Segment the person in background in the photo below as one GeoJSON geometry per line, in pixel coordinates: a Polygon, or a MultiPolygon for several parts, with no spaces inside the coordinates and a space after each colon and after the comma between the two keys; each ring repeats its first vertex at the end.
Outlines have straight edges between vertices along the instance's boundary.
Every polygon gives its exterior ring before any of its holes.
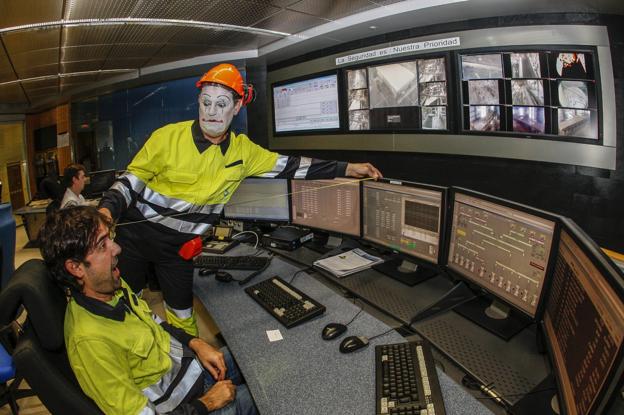
{"type": "Polygon", "coordinates": [[[119,265],[131,288],[138,292],[144,287],[150,263],[155,265],[156,275],[163,294],[168,321],[194,335],[198,332],[192,307],[193,301],[192,285],[194,268],[190,260],[182,258],[178,253],[184,244],[209,231],[218,221],[224,207],[243,179],[250,176],[273,178],[330,179],[340,176],[382,178],[381,173],[369,163],[351,163],[282,155],[265,149],[254,143],[246,135],[231,131],[232,118],[246,105],[252,102],[254,94],[253,87],[244,83],[241,73],[232,64],[220,64],[207,71],[196,84],[199,90],[199,113],[197,119],[167,125],[155,131],[130,163],[125,174],[120,177],[103,196],[99,206],[104,214],[120,222],[117,235],[124,252],[121,256],[119,265]]]}
{"type": "Polygon", "coordinates": [[[80,164],[71,164],[65,168],[63,178],[66,188],[66,190],[60,205],[61,209],[73,206],[87,205],[85,198],[81,194],[85,187],[86,179],[85,167],[80,164]]]}
{"type": "Polygon", "coordinates": [[[134,294],[120,276],[116,260],[122,249],[114,242],[109,219],[97,211],[95,207],[78,206],[60,210],[48,216],[40,234],[42,256],[55,282],[70,293],[64,321],[64,336],[69,363],[83,391],[108,415],[145,414],[202,415],[212,413],[223,415],[253,415],[257,413],[250,394],[228,349],[219,350],[204,341],[166,323],[151,312],[147,303],[134,294]]]}

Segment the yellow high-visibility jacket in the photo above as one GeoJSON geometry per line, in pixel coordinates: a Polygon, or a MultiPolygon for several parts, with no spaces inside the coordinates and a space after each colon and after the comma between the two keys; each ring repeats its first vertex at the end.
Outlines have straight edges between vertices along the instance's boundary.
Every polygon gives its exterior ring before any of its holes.
{"type": "Polygon", "coordinates": [[[244,178],[251,176],[279,178],[325,179],[344,175],[347,163],[281,155],[265,149],[251,141],[246,135],[229,132],[229,136],[220,145],[213,145],[203,137],[197,121],[187,121],[167,125],[155,131],[129,165],[126,173],[120,177],[102,199],[99,206],[108,208],[115,219],[122,218],[121,222],[128,221],[146,220],[160,227],[162,231],[185,235],[185,239],[205,233],[219,217],[226,203],[244,178]]]}

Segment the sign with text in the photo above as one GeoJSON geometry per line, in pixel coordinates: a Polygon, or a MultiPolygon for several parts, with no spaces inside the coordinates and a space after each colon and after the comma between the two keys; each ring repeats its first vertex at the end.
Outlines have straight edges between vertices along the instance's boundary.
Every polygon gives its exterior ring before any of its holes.
{"type": "Polygon", "coordinates": [[[336,66],[366,60],[394,55],[404,53],[451,47],[456,47],[460,45],[460,38],[457,37],[443,39],[431,40],[388,47],[340,57],[336,58],[336,66]]]}

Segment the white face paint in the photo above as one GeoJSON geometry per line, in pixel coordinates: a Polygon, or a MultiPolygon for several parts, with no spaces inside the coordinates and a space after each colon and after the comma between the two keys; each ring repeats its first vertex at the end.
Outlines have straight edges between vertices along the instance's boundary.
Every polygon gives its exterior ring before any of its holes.
{"type": "Polygon", "coordinates": [[[202,88],[199,98],[199,121],[200,127],[205,137],[214,143],[219,143],[225,138],[225,134],[229,127],[234,116],[239,112],[241,104],[241,100],[235,101],[233,98],[233,93],[224,87],[212,84],[208,84],[202,88]]]}

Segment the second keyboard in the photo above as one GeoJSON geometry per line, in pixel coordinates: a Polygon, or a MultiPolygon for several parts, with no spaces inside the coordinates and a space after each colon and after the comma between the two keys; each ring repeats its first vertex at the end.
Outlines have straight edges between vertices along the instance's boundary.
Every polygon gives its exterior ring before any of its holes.
{"type": "Polygon", "coordinates": [[[199,255],[193,258],[193,264],[195,268],[205,268],[221,270],[227,269],[240,270],[259,270],[265,267],[270,260],[270,257],[246,256],[233,256],[199,255]]]}
{"type": "Polygon", "coordinates": [[[326,307],[314,300],[279,277],[275,276],[245,289],[248,294],[274,317],[287,328],[291,328],[325,312],[326,307]]]}

